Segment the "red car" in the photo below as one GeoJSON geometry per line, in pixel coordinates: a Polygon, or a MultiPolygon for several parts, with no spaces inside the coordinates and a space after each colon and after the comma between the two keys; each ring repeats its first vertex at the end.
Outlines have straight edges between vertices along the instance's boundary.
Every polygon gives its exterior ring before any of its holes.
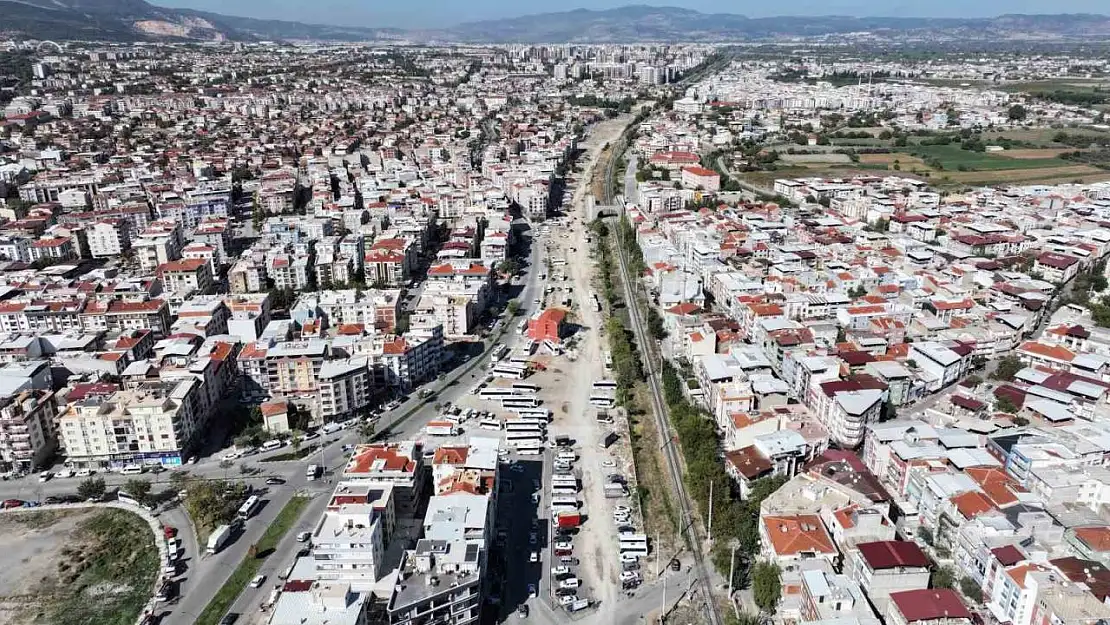
{"type": "Polygon", "coordinates": [[[8,499],[3,501],[0,505],[3,509],[16,508],[24,506],[24,501],[19,499],[8,499]]]}
{"type": "Polygon", "coordinates": [[[176,537],[177,533],[177,529],[175,527],[166,525],[168,526],[163,526],[164,538],[168,539],[176,537]]]}

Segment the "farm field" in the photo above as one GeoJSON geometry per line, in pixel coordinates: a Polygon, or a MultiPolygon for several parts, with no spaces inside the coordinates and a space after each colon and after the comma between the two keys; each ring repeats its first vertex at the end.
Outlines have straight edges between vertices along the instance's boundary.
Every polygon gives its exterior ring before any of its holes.
{"type": "Polygon", "coordinates": [[[954,145],[932,145],[930,146],[916,146],[908,152],[926,158],[933,158],[940,162],[944,170],[957,170],[962,167],[967,169],[976,170],[1041,169],[1052,167],[1062,167],[1070,165],[1067,161],[1057,158],[1032,158],[1016,159],[1005,156],[1001,153],[979,152],[964,150],[954,145]]]}

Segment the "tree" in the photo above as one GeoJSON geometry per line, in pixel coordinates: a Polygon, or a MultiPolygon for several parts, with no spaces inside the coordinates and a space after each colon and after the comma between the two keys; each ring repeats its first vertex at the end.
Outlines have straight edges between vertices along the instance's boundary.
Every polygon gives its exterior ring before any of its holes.
{"type": "Polygon", "coordinates": [[[508,300],[506,307],[506,312],[510,317],[515,316],[520,312],[521,307],[519,301],[515,299],[508,300]]]}
{"type": "Polygon", "coordinates": [[[367,443],[372,441],[376,433],[376,428],[374,424],[369,422],[363,422],[359,427],[359,435],[362,441],[367,443]]]}
{"type": "Polygon", "coordinates": [[[516,275],[520,270],[520,263],[515,259],[511,258],[507,258],[499,263],[498,270],[502,273],[508,275],[516,275]]]}
{"type": "Polygon", "coordinates": [[[1015,104],[1009,108],[1007,115],[1009,120],[1014,121],[1024,121],[1026,118],[1027,112],[1023,105],[1015,104]]]}
{"type": "Polygon", "coordinates": [[[1003,396],[996,398],[995,407],[998,411],[1014,414],[1018,412],[1021,409],[1008,397],[1003,396]]]}
{"type": "Polygon", "coordinates": [[[130,479],[124,485],[122,491],[129,495],[142,505],[146,505],[149,502],[152,486],[149,480],[141,479],[130,479]]]}
{"type": "Polygon", "coordinates": [[[956,584],[955,574],[951,568],[947,566],[942,566],[932,571],[931,582],[931,587],[936,588],[953,589],[956,584]]]}
{"type": "Polygon", "coordinates": [[[756,604],[761,610],[773,613],[781,596],[780,570],[776,564],[767,562],[760,562],[755,565],[752,574],[752,586],[753,598],[756,604]]]}
{"type": "Polygon", "coordinates": [[[979,386],[983,381],[981,377],[977,375],[970,375],[965,379],[964,384],[969,387],[973,389],[979,386]]]}
{"type": "Polygon", "coordinates": [[[106,491],[106,484],[104,478],[94,477],[89,477],[82,481],[79,485],[77,492],[78,496],[85,500],[98,500],[102,498],[106,491]]]}
{"type": "Polygon", "coordinates": [[[976,603],[982,603],[982,591],[980,587],[972,578],[966,576],[961,578],[959,584],[961,593],[967,598],[976,603]]]}
{"type": "Polygon", "coordinates": [[[933,533],[928,527],[924,526],[919,526],[916,531],[916,534],[919,539],[927,545],[932,546],[934,542],[934,538],[933,533]]]}
{"type": "Polygon", "coordinates": [[[1000,359],[997,364],[995,370],[991,375],[991,379],[1006,381],[1012,381],[1017,373],[1026,367],[1017,356],[1009,355],[1000,359]]]}

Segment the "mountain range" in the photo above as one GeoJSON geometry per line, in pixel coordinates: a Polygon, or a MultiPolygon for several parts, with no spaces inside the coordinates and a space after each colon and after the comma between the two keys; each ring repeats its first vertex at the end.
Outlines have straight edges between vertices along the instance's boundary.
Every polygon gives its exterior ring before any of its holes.
{"type": "Polygon", "coordinates": [[[314,40],[345,41],[405,40],[422,42],[447,41],[474,43],[545,43],[714,42],[760,41],[870,33],[874,37],[895,39],[909,37],[979,40],[1032,39],[1079,39],[1110,36],[1110,17],[1087,14],[1039,15],[1007,15],[991,18],[867,18],[836,16],[751,18],[735,14],[708,14],[689,9],[635,5],[606,10],[576,10],[460,24],[449,29],[421,30],[335,26],[229,16],[207,12],[159,7],[142,0],[0,0],[0,38],[10,37],[55,40],[135,41],[140,40],[201,41],[314,40]]]}

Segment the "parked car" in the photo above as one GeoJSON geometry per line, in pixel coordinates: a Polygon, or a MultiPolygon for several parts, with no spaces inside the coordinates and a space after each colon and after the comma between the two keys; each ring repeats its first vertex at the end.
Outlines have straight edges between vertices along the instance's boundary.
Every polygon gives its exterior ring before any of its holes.
{"type": "Polygon", "coordinates": [[[566,588],[577,589],[580,585],[579,579],[575,577],[572,577],[559,581],[559,588],[566,588]]]}
{"type": "Polygon", "coordinates": [[[565,606],[569,605],[577,601],[577,597],[575,593],[570,595],[562,595],[558,597],[558,601],[560,605],[565,606]]]}
{"type": "Polygon", "coordinates": [[[266,576],[262,574],[258,574],[252,579],[250,583],[250,587],[255,588],[260,588],[265,581],[266,576]]]}

